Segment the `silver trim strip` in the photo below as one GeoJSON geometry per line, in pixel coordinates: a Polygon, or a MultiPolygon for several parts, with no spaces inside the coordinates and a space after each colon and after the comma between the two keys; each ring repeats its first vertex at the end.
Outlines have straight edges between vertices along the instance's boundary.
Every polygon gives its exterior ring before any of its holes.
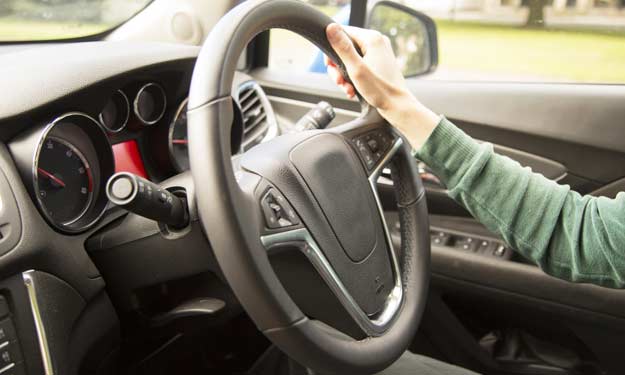
{"type": "Polygon", "coordinates": [[[14,366],[15,368],[15,363],[10,363],[4,367],[0,369],[0,374],[4,373],[9,370],[13,368],[14,366]]]}
{"type": "Polygon", "coordinates": [[[39,346],[41,353],[44,370],[44,375],[53,375],[54,373],[53,363],[51,357],[44,325],[37,299],[35,280],[33,279],[34,270],[30,270],[22,273],[23,280],[26,287],[36,329],[39,346]]]}
{"type": "Polygon", "coordinates": [[[126,104],[126,115],[124,120],[119,128],[115,129],[109,128],[105,123],[102,115],[103,111],[100,112],[98,116],[99,123],[106,129],[106,131],[112,134],[120,132],[125,129],[128,123],[130,116],[130,102],[126,94],[122,90],[118,89],[108,100],[112,100],[113,96],[120,94],[126,104]]]}
{"type": "Polygon", "coordinates": [[[165,91],[162,86],[154,82],[150,82],[142,86],[138,91],[133,102],[133,110],[138,119],[145,125],[149,126],[154,124],[161,120],[166,112],[167,104],[167,96],[165,91]],[[138,104],[140,95],[149,87],[155,86],[161,93],[163,101],[163,106],[162,110],[155,120],[151,120],[153,121],[148,121],[141,116],[139,112],[138,104]]]}
{"type": "Polygon", "coordinates": [[[376,180],[381,174],[384,167],[403,145],[403,140],[399,137],[393,144],[391,148],[369,177],[369,181],[383,225],[394,273],[394,286],[387,298],[382,312],[372,317],[367,315],[353,298],[307,229],[301,228],[285,232],[261,236],[261,243],[267,248],[277,244],[289,242],[306,242],[303,252],[311,262],[348,312],[364,332],[371,336],[380,336],[386,331],[394,320],[403,302],[403,289],[399,264],[392,242],[376,187],[376,180]]]}

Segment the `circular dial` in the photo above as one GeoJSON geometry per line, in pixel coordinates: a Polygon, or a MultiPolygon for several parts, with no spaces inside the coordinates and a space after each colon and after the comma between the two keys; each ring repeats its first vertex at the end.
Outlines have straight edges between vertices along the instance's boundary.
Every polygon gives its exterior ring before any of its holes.
{"type": "Polygon", "coordinates": [[[100,122],[106,129],[110,133],[115,133],[119,132],[125,128],[129,119],[130,109],[129,100],[123,91],[117,90],[109,99],[99,115],[100,122]]]}
{"type": "Polygon", "coordinates": [[[90,206],[93,196],[93,180],[90,167],[86,160],[77,148],[67,141],[54,137],[47,137],[43,143],[36,163],[36,194],[47,216],[53,221],[64,225],[68,225],[80,219],[90,206]]]}
{"type": "Polygon", "coordinates": [[[148,83],[140,88],[135,98],[133,105],[136,116],[146,125],[151,125],[157,123],[163,116],[166,110],[167,103],[165,90],[161,86],[155,83],[148,83]]]}
{"type": "Polygon", "coordinates": [[[187,134],[187,100],[185,99],[180,105],[170,126],[169,133],[169,148],[173,163],[179,172],[189,169],[188,143],[187,134]]]}

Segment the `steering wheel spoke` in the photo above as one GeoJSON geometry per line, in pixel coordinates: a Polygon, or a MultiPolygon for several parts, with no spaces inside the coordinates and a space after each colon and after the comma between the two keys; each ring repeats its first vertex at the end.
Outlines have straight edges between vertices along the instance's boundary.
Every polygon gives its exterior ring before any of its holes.
{"type": "Polygon", "coordinates": [[[397,283],[392,289],[388,296],[384,308],[381,312],[371,316],[365,313],[351,294],[319,246],[315,241],[308,229],[304,227],[300,227],[290,230],[261,236],[261,241],[269,253],[272,249],[288,247],[296,248],[303,253],[328,286],[343,307],[358,326],[368,337],[380,336],[384,332],[399,310],[403,296],[403,292],[399,275],[399,269],[397,269],[397,283]]]}

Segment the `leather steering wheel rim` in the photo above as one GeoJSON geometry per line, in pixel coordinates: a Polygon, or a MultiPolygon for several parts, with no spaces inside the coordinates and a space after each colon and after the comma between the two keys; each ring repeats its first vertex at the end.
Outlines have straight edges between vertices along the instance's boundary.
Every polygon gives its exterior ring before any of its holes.
{"type": "MultiPolygon", "coordinates": [[[[258,207],[258,202],[241,186],[245,173],[235,176],[231,160],[230,133],[236,110],[231,97],[231,89],[238,58],[249,41],[257,34],[271,28],[283,28],[302,35],[320,48],[342,67],[342,63],[330,46],[325,35],[325,27],[333,21],[309,5],[293,0],[249,0],[238,6],[223,17],[210,33],[203,46],[194,69],[188,103],[188,130],[191,172],[193,177],[200,220],[226,279],[244,308],[261,331],[282,350],[301,364],[323,374],[375,373],[393,363],[408,347],[419,324],[425,304],[429,281],[430,244],[429,227],[423,187],[407,142],[395,134],[397,149],[391,161],[401,227],[402,247],[398,254],[402,295],[401,304],[393,318],[383,330],[362,340],[356,340],[320,322],[307,318],[290,297],[273,271],[257,232],[251,229],[259,227],[259,215],[250,207],[258,207]]],[[[359,119],[342,127],[346,134],[384,121],[375,110],[363,104],[363,113],[359,119]]]]}

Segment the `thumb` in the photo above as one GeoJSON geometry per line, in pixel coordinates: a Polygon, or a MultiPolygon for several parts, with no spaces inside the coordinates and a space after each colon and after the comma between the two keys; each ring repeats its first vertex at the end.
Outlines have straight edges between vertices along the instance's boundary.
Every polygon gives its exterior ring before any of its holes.
{"type": "Polygon", "coordinates": [[[326,28],[326,33],[328,40],[335,51],[345,65],[348,71],[352,71],[357,66],[362,63],[362,58],[358,53],[352,41],[340,25],[333,23],[326,28]]]}

